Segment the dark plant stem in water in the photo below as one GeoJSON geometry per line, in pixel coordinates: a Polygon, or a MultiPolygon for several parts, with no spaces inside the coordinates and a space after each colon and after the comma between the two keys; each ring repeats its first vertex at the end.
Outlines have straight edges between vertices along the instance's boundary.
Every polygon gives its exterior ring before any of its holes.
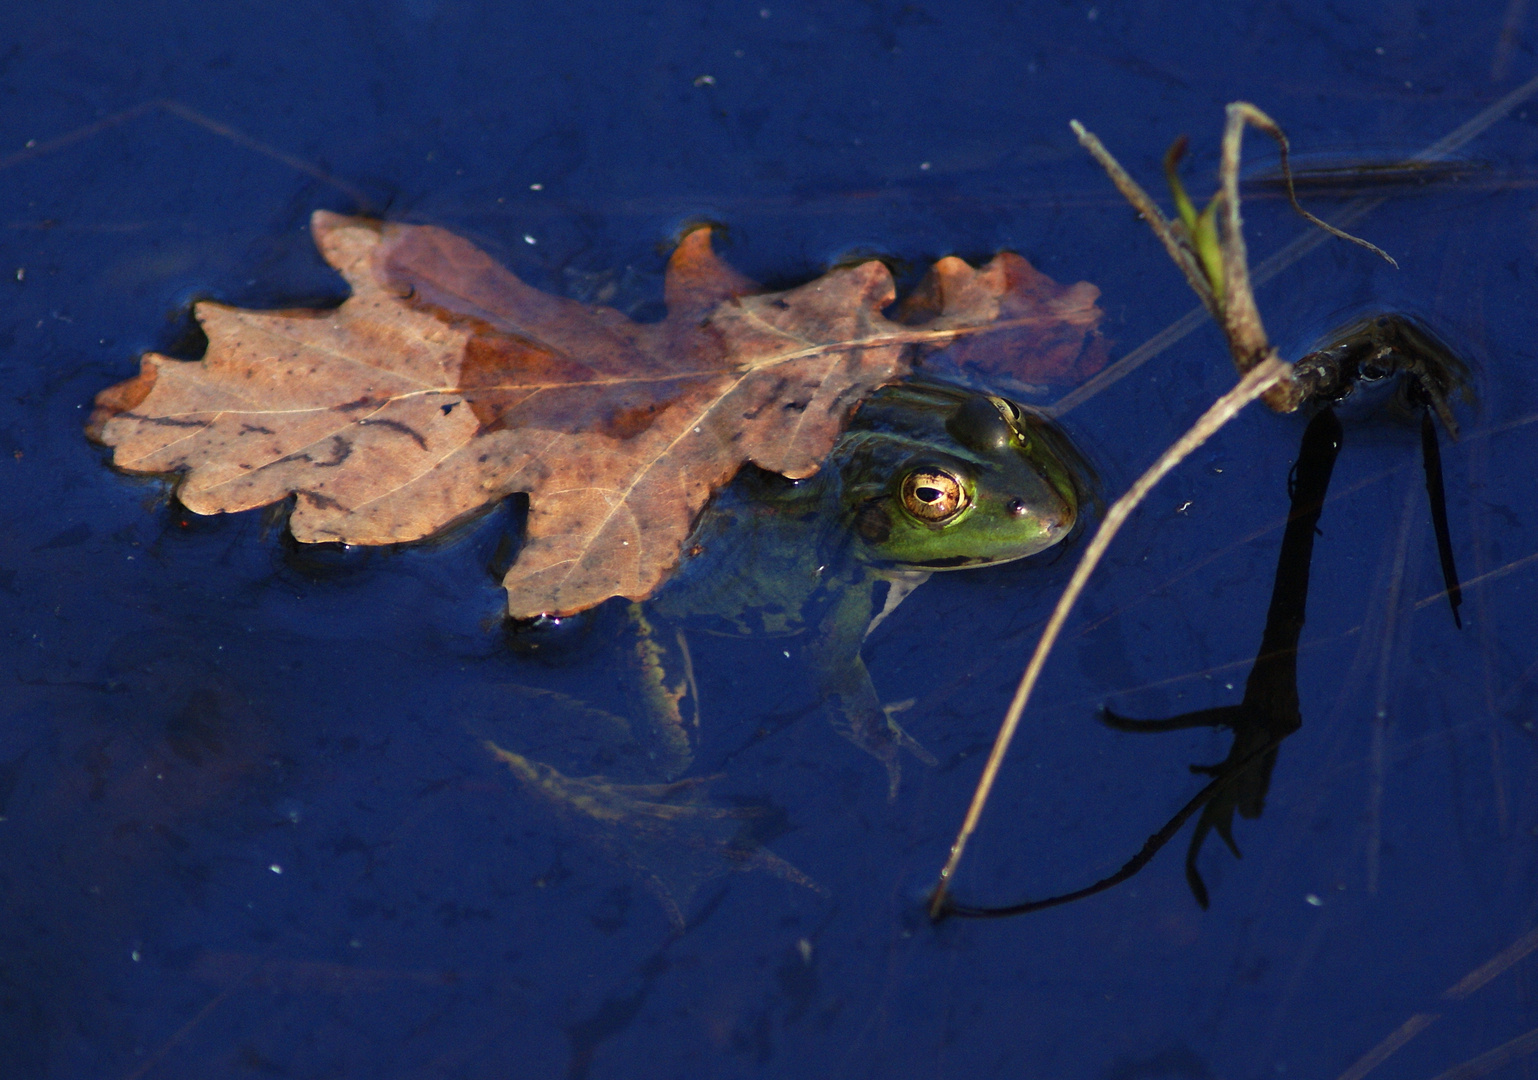
{"type": "Polygon", "coordinates": [[[1424,469],[1432,519],[1444,582],[1456,627],[1463,629],[1459,611],[1462,600],[1461,588],[1455,564],[1448,521],[1438,436],[1432,414],[1432,410],[1429,406],[1422,410],[1421,434],[1424,469]]]}

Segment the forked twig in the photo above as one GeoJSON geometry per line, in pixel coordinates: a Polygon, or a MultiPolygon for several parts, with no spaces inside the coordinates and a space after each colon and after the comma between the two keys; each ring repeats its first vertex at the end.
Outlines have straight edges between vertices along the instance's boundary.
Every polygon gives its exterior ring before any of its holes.
{"type": "Polygon", "coordinates": [[[1292,366],[1281,359],[1267,339],[1251,287],[1239,205],[1238,176],[1244,127],[1253,125],[1277,141],[1293,207],[1316,226],[1375,251],[1392,264],[1393,260],[1374,246],[1340,231],[1302,210],[1293,194],[1286,137],[1278,125],[1253,105],[1239,101],[1228,105],[1219,174],[1220,189],[1205,209],[1198,213],[1180,183],[1177,170],[1185,140],[1177,141],[1165,158],[1165,169],[1179,217],[1172,222],[1096,138],[1076,120],[1069,124],[1082,145],[1102,166],[1120,191],[1148,222],[1224,334],[1242,380],[1221,398],[1112,505],[1085,551],[1050,618],[1012,698],[962,824],[928,902],[929,917],[937,919],[947,913],[947,893],[968,841],[975,831],[1023,712],[1067,617],[1116,532],[1159,480],[1254,399],[1263,395],[1274,411],[1291,412],[1303,401],[1303,390],[1292,380],[1292,366]]]}
{"type": "MultiPolygon", "coordinates": [[[[1197,328],[1201,309],[1192,309],[1156,335],[1053,403],[1048,412],[1055,417],[1063,416],[1172,346],[1197,328]]],[[[1469,120],[1407,159],[1411,163],[1442,162],[1483,134],[1492,126],[1538,93],[1538,77],[1534,77],[1489,105],[1469,120]]],[[[1317,248],[1326,236],[1310,231],[1295,238],[1252,269],[1253,282],[1257,287],[1267,282],[1317,248]]],[[[1359,220],[1384,205],[1388,197],[1384,195],[1364,195],[1349,202],[1334,213],[1335,220],[1343,225],[1359,220]]]]}
{"type": "MultiPolygon", "coordinates": [[[[1069,123],[1080,143],[1107,172],[1115,185],[1148,223],[1225,335],[1236,366],[1242,375],[1268,354],[1269,345],[1252,291],[1238,195],[1239,170],[1243,133],[1251,125],[1277,142],[1290,204],[1299,215],[1329,234],[1364,247],[1397,267],[1397,263],[1377,246],[1326,223],[1303,208],[1296,199],[1289,162],[1289,144],[1284,132],[1267,114],[1245,101],[1228,105],[1219,168],[1220,188],[1204,210],[1197,212],[1178,176],[1178,164],[1185,150],[1185,138],[1175,141],[1165,159],[1165,172],[1178,213],[1176,221],[1165,217],[1154,201],[1120,165],[1096,137],[1075,120],[1069,123]]],[[[1266,400],[1278,412],[1293,412],[1304,398],[1289,376],[1266,400]]]]}

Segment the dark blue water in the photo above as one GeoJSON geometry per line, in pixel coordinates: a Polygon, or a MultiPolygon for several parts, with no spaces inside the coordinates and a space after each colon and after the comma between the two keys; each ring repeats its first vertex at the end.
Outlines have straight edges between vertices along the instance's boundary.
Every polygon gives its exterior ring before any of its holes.
{"type": "MultiPolygon", "coordinates": [[[[57,0],[0,14],[0,473],[3,477],[0,769],[0,1075],[7,1077],[1213,1077],[1338,1076],[1409,1020],[1413,1037],[1370,1075],[1429,1077],[1495,1050],[1502,1077],[1532,1068],[1518,1039],[1538,1026],[1537,960],[1520,960],[1452,999],[1443,992],[1533,930],[1538,911],[1538,635],[1534,308],[1538,102],[1503,114],[1457,155],[1474,168],[1453,182],[1396,189],[1354,227],[1400,259],[1398,272],[1341,243],[1315,250],[1259,291],[1272,337],[1293,358],[1346,318],[1383,306],[1425,317],[1477,366],[1481,404],[1446,457],[1452,532],[1467,593],[1461,632],[1444,606],[1413,428],[1352,417],[1319,537],[1298,673],[1304,727],[1282,747],[1263,817],[1237,822],[1238,861],[1212,836],[1199,859],[1213,906],[1200,910],[1182,876],[1183,836],[1132,883],[1085,902],[1011,922],[925,924],[916,908],[944,855],[1007,697],[1072,558],[939,578],[920,591],[867,644],[874,682],[942,765],[909,767],[895,804],[879,767],[832,733],[772,648],[715,643],[706,652],[701,772],[723,770],[718,799],[776,807],[774,851],[820,884],[822,895],[762,873],[720,876],[698,890],[681,935],[637,878],[543,818],[478,746],[478,733],[515,734],[529,753],[559,753],[562,730],[509,718],[516,684],[573,689],[622,710],[601,642],[554,668],[509,651],[497,622],[503,595],[487,568],[511,516],[498,513],[446,546],[343,555],[298,551],[262,512],[201,520],[176,510],[163,483],[115,475],[80,430],[93,394],[132,373],[143,350],[198,351],[188,307],[198,297],[253,307],[336,302],[344,293],[306,235],[312,210],[366,211],[464,232],[538,287],[656,316],[669,237],[699,216],[729,225],[728,259],[758,281],[794,284],[854,250],[891,255],[918,270],[939,255],[1018,250],[1059,280],[1097,282],[1122,357],[1193,306],[1184,284],[1067,130],[1077,116],[1150,182],[1172,137],[1194,135],[1190,176],[1212,169],[1223,103],[1242,96],[1274,114],[1305,155],[1402,158],[1420,151],[1538,73],[1526,4],[797,3],[482,4],[436,1],[120,5],[57,0]]],[[[964,900],[1000,903],[1077,887],[1114,869],[1202,784],[1187,768],[1228,752],[1221,732],[1121,735],[1095,722],[1102,703],[1147,718],[1235,702],[1259,640],[1302,420],[1245,414],[1164,484],[1123,534],[1049,669],[956,888],[964,900]]],[[[1205,326],[1067,416],[1117,491],[1234,379],[1215,331],[1205,326]]],[[[1248,207],[1251,252],[1264,259],[1303,230],[1275,198],[1248,207]]]]}

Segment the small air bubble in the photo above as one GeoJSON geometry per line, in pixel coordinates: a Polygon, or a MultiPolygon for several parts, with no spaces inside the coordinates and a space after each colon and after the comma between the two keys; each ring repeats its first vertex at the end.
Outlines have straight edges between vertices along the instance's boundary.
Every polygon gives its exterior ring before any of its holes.
{"type": "Polygon", "coordinates": [[[523,238],[526,243],[532,245],[537,243],[536,239],[530,234],[524,234],[523,238]]]}
{"type": "Polygon", "coordinates": [[[1305,895],[1305,902],[1314,907],[1320,907],[1324,906],[1324,901],[1316,894],[1310,893],[1305,895]]]}
{"type": "Polygon", "coordinates": [[[276,875],[281,875],[283,872],[282,865],[274,863],[269,866],[269,870],[276,875]]]}

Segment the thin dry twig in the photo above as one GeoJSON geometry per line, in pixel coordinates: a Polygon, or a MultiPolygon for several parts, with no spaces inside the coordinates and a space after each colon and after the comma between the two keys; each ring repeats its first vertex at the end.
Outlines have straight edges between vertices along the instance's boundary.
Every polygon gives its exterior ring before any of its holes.
{"type": "MultiPolygon", "coordinates": [[[[1248,102],[1235,102],[1227,106],[1228,122],[1224,139],[1224,151],[1228,151],[1230,140],[1236,159],[1244,125],[1248,124],[1257,128],[1277,142],[1281,160],[1281,167],[1289,201],[1296,212],[1316,227],[1331,235],[1362,247],[1376,254],[1398,270],[1398,262],[1376,245],[1323,221],[1302,207],[1296,196],[1289,160],[1289,143],[1283,130],[1266,114],[1248,102]]],[[[1225,195],[1237,206],[1237,186],[1230,192],[1225,183],[1225,195]]]]}
{"type": "MultiPolygon", "coordinates": [[[[1254,122],[1264,130],[1279,130],[1265,115],[1246,103],[1240,102],[1228,105],[1220,162],[1220,222],[1224,297],[1222,326],[1236,367],[1243,373],[1260,362],[1270,349],[1249,279],[1247,250],[1243,236],[1238,189],[1238,177],[1243,133],[1246,122],[1254,122]]],[[[1283,170],[1290,184],[1290,172],[1283,149],[1283,170]]]]}
{"type": "Polygon", "coordinates": [[[1009,746],[1044,664],[1081,592],[1118,530],[1158,481],[1248,404],[1285,376],[1291,366],[1274,356],[1251,370],[1234,388],[1217,400],[1199,420],[1147,470],[1109,510],[1082,557],[1047,624],[1006,713],[962,825],[930,900],[930,916],[936,919],[944,913],[948,887],[968,841],[977,826],[1009,746]]]}
{"type": "MultiPolygon", "coordinates": [[[[1441,1000],[1454,1002],[1464,1000],[1538,949],[1538,930],[1531,930],[1492,958],[1470,972],[1441,995],[1441,1000]]],[[[1338,1080],[1361,1080],[1414,1038],[1440,1018],[1442,1014],[1434,1012],[1417,1012],[1341,1074],[1338,1080]]],[[[1534,1031],[1529,1033],[1443,1073],[1438,1079],[1457,1076],[1463,1080],[1478,1076],[1538,1048],[1534,1031]]]]}
{"type": "Polygon", "coordinates": [[[1110,509],[1086,550],[1046,626],[1008,708],[962,824],[928,902],[931,919],[946,914],[948,889],[970,838],[975,831],[1025,707],[1067,617],[1116,532],[1159,480],[1256,397],[1264,396],[1274,411],[1291,412],[1303,401],[1303,391],[1292,378],[1292,369],[1270,344],[1253,298],[1237,187],[1244,127],[1254,126],[1278,142],[1292,206],[1307,219],[1327,232],[1367,247],[1393,263],[1380,249],[1327,224],[1303,210],[1293,195],[1286,137],[1278,125],[1255,106],[1239,101],[1228,105],[1219,172],[1220,190],[1199,214],[1179,182],[1177,167],[1185,142],[1177,141],[1165,158],[1165,169],[1180,219],[1171,221],[1094,135],[1075,120],[1069,124],[1083,147],[1100,163],[1119,190],[1148,222],[1222,331],[1242,381],[1216,402],[1110,509]]]}

